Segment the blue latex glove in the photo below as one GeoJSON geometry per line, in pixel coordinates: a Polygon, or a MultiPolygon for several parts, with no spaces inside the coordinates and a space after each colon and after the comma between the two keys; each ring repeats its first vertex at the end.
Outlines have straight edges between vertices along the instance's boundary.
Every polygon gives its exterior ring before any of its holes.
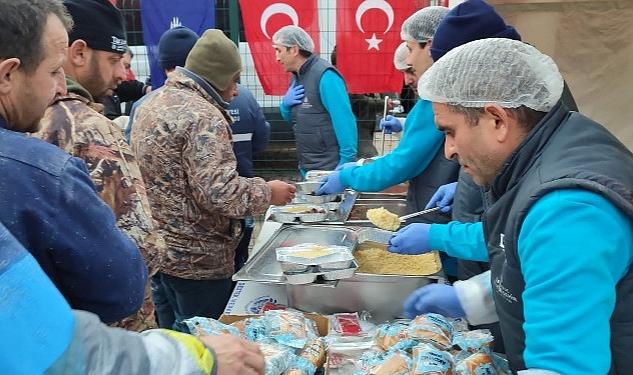
{"type": "Polygon", "coordinates": [[[357,162],[348,162],[338,165],[335,170],[336,171],[344,170],[346,169],[358,166],[357,162]]]}
{"type": "Polygon", "coordinates": [[[402,131],[403,129],[401,122],[395,117],[391,115],[387,115],[387,116],[380,120],[380,130],[384,131],[385,134],[397,133],[402,131]]]}
{"type": "Polygon", "coordinates": [[[426,313],[437,313],[447,317],[456,318],[460,318],[465,317],[465,313],[461,304],[458,298],[454,287],[450,285],[440,284],[431,284],[420,288],[413,292],[405,301],[403,305],[404,311],[407,318],[412,319],[419,315],[426,313]]]}
{"type": "Polygon", "coordinates": [[[340,177],[340,171],[334,171],[327,176],[320,180],[322,183],[318,190],[315,193],[315,195],[334,194],[340,193],[344,191],[346,187],[342,183],[340,177]]]}
{"type": "Polygon", "coordinates": [[[430,224],[422,223],[413,223],[397,231],[394,236],[390,239],[389,244],[388,251],[395,253],[413,255],[427,253],[431,251],[429,244],[429,238],[430,224]]]}
{"type": "Polygon", "coordinates": [[[437,207],[441,207],[440,211],[446,213],[451,212],[454,197],[457,185],[457,182],[441,185],[431,198],[425,208],[426,209],[437,207]]]}
{"type": "Polygon", "coordinates": [[[303,85],[295,85],[294,81],[283,98],[283,103],[286,107],[290,108],[301,103],[304,97],[305,90],[303,85]]]}

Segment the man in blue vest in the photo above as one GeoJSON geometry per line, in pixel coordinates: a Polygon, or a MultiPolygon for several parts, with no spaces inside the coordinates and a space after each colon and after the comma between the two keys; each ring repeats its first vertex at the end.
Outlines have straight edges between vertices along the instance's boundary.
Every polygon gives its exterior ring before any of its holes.
{"type": "MultiPolygon", "coordinates": [[[[442,151],[443,136],[436,128],[433,119],[433,113],[430,101],[419,100],[407,117],[407,125],[397,147],[389,154],[377,159],[372,163],[361,166],[351,163],[344,165],[340,171],[336,171],[327,177],[317,194],[328,194],[340,192],[347,188],[365,192],[379,191],[408,180],[407,204],[409,213],[422,210],[439,187],[443,185],[457,180],[459,166],[456,162],[446,159],[442,151]]],[[[433,63],[430,54],[433,36],[438,26],[448,12],[447,7],[431,6],[419,10],[402,23],[401,37],[405,42],[410,52],[404,63],[409,65],[418,79],[433,63]]],[[[449,222],[450,214],[437,212],[410,221],[439,222],[449,222]]],[[[381,126],[387,129],[397,131],[400,125],[399,121],[395,118],[381,122],[381,126]]],[[[444,258],[443,264],[446,271],[452,276],[456,274],[455,261],[444,258]]]]}
{"type": "MultiPolygon", "coordinates": [[[[249,178],[254,177],[253,170],[253,156],[264,151],[267,147],[270,136],[270,125],[266,120],[259,104],[251,92],[246,86],[238,84],[238,95],[231,100],[228,110],[234,121],[231,125],[231,129],[233,134],[233,148],[237,163],[237,171],[240,176],[249,178]]],[[[244,231],[243,236],[235,252],[235,272],[242,268],[248,259],[248,248],[254,227],[253,217],[249,217],[243,220],[244,226],[244,231]]]]}
{"type": "Polygon", "coordinates": [[[314,44],[307,32],[297,26],[289,25],[278,30],[272,38],[277,60],[284,66],[285,70],[294,74],[291,84],[280,105],[281,116],[293,124],[300,169],[302,175],[311,170],[334,170],[337,166],[356,160],[358,138],[356,120],[353,114],[343,77],[331,64],[314,54],[314,44]]]}
{"type": "MultiPolygon", "coordinates": [[[[421,78],[418,88],[421,97],[432,101],[437,127],[445,133],[445,155],[458,161],[477,184],[486,188],[488,206],[480,222],[406,226],[391,239],[390,252],[417,254],[439,249],[454,257],[491,262],[491,281],[488,285],[503,334],[506,352],[512,371],[524,374],[625,374],[633,367],[633,358],[630,354],[633,347],[633,275],[630,268],[633,258],[633,154],[603,127],[581,114],[569,111],[562,100],[564,82],[554,62],[534,48],[519,41],[493,38],[470,42],[447,53],[421,78]]],[[[410,315],[426,312],[419,302],[422,296],[413,294],[404,304],[410,315]]],[[[448,310],[455,311],[469,304],[460,298],[448,310]]]]}

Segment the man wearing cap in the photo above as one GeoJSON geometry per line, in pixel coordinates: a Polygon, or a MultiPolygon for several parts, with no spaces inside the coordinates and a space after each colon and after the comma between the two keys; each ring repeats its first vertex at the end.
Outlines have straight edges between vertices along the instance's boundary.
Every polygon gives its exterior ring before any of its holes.
{"type": "MultiPolygon", "coordinates": [[[[164,71],[167,76],[174,71],[177,66],[183,67],[190,51],[198,39],[198,35],[192,30],[183,26],[177,26],[166,31],[159,40],[158,47],[158,62],[160,66],[164,71]]],[[[125,131],[125,137],[128,143],[130,143],[130,135],[134,120],[136,108],[142,104],[144,100],[153,95],[164,86],[160,86],[159,88],[146,95],[133,104],[125,131]]]]}
{"type": "Polygon", "coordinates": [[[356,160],[358,139],[356,124],[343,78],[331,64],[314,54],[314,44],[307,32],[296,26],[291,25],[280,28],[272,37],[277,61],[283,65],[286,71],[293,74],[290,86],[280,105],[282,117],[293,124],[299,160],[299,167],[302,175],[311,170],[334,170],[337,166],[356,160]]]}
{"type": "MultiPolygon", "coordinates": [[[[112,211],[99,197],[82,160],[75,158],[58,148],[24,133],[37,131],[43,113],[56,96],[65,95],[64,64],[67,58],[68,38],[66,31],[71,28],[72,21],[61,4],[51,0],[1,0],[0,5],[0,133],[0,171],[5,178],[0,185],[0,220],[17,239],[27,248],[72,307],[96,313],[105,322],[114,322],[136,312],[142,304],[147,271],[141,255],[133,242],[117,227],[112,211]]],[[[29,299],[23,298],[23,302],[28,304],[29,299]]]]}
{"type": "Polygon", "coordinates": [[[235,156],[232,147],[231,119],[227,111],[231,98],[237,94],[237,83],[242,67],[237,46],[219,30],[207,30],[194,46],[187,58],[184,68],[179,67],[171,74],[164,87],[142,104],[137,110],[131,136],[131,145],[139,161],[155,217],[167,243],[167,257],[159,275],[174,313],[173,322],[159,322],[162,327],[171,326],[179,330],[187,330],[181,320],[194,316],[219,317],[231,293],[235,251],[243,231],[240,219],[265,212],[270,204],[282,205],[291,201],[294,196],[294,186],[278,181],[267,182],[260,178],[245,178],[238,175],[235,156]]]}
{"type": "Polygon", "coordinates": [[[561,74],[553,60],[527,44],[515,40],[493,38],[470,42],[447,53],[421,78],[419,85],[420,96],[432,101],[438,127],[446,136],[445,152],[447,157],[455,158],[478,185],[485,186],[488,205],[479,223],[433,224],[425,228],[426,238],[415,243],[405,242],[398,244],[401,253],[418,253],[439,249],[460,258],[490,262],[493,296],[511,369],[522,374],[605,374],[628,373],[633,366],[631,328],[633,324],[633,189],[633,154],[603,127],[581,114],[569,111],[561,99],[564,85],[561,74]],[[474,237],[465,243],[455,239],[474,237]]]}
{"type": "MultiPolygon", "coordinates": [[[[407,208],[410,213],[422,210],[438,187],[450,182],[456,181],[459,167],[456,162],[446,159],[442,151],[443,136],[434,126],[432,109],[429,101],[419,100],[407,117],[407,125],[398,145],[393,151],[369,164],[361,166],[351,163],[344,165],[342,169],[329,175],[317,193],[326,194],[340,192],[349,187],[359,191],[379,191],[409,180],[407,196],[407,208]]],[[[433,64],[429,52],[435,30],[449,10],[445,7],[431,6],[419,10],[402,23],[401,37],[408,47],[409,52],[405,58],[404,64],[412,69],[417,78],[433,64]]],[[[448,222],[450,218],[449,214],[435,212],[416,219],[426,222],[448,222]]],[[[383,121],[382,126],[396,131],[400,125],[399,120],[393,118],[394,123],[383,121]]]]}
{"type": "MultiPolygon", "coordinates": [[[[42,118],[40,130],[34,135],[85,161],[98,193],[116,215],[118,227],[134,240],[147,262],[150,276],[156,272],[164,255],[164,244],[155,227],[138,165],[118,126],[102,114],[102,106],[94,102],[93,98],[111,94],[121,80],[125,78],[125,69],[120,59],[127,49],[121,14],[108,0],[65,0],[65,4],[75,23],[69,37],[68,55],[64,67],[68,92],[58,96],[42,118]]],[[[121,324],[126,328],[140,331],[155,325],[153,307],[148,283],[145,303],[141,311],[121,324]]],[[[120,263],[126,259],[116,259],[120,263]]],[[[100,256],[107,257],[107,252],[100,256]]]]}

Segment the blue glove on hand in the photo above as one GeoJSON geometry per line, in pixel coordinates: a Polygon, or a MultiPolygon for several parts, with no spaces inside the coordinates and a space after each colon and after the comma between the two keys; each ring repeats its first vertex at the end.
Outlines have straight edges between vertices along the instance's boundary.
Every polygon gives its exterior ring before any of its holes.
{"type": "Polygon", "coordinates": [[[397,231],[394,236],[390,239],[389,243],[388,252],[411,255],[422,254],[430,252],[429,239],[430,224],[422,223],[413,223],[397,231]]]}
{"type": "Polygon", "coordinates": [[[387,116],[380,120],[380,130],[384,131],[385,134],[397,133],[402,131],[403,129],[401,122],[395,117],[391,115],[387,115],[387,116]]]}
{"type": "Polygon", "coordinates": [[[346,187],[342,183],[340,179],[340,171],[334,171],[327,176],[320,180],[322,183],[318,190],[315,193],[315,195],[334,194],[340,193],[344,191],[346,187]]]}
{"type": "Polygon", "coordinates": [[[294,81],[283,98],[283,103],[286,107],[290,108],[301,103],[304,97],[305,90],[303,85],[295,85],[294,81]]]}
{"type": "Polygon", "coordinates": [[[419,315],[427,313],[436,313],[447,317],[456,318],[462,318],[466,315],[460,302],[454,287],[450,285],[436,283],[427,285],[416,290],[406,299],[403,305],[404,311],[407,318],[412,319],[419,315]]]}
{"type": "Polygon", "coordinates": [[[426,209],[437,207],[441,207],[440,211],[446,213],[451,212],[454,197],[457,185],[457,182],[441,185],[431,198],[425,208],[426,209]]]}
{"type": "Polygon", "coordinates": [[[357,162],[348,162],[338,165],[335,170],[336,171],[344,170],[346,169],[358,166],[357,162]]]}

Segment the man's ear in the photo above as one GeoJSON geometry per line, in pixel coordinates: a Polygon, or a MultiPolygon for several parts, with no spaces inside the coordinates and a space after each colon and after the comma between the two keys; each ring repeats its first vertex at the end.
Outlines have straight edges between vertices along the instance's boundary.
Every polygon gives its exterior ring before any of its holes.
{"type": "Polygon", "coordinates": [[[497,141],[502,142],[506,141],[510,133],[511,128],[513,125],[513,119],[504,108],[496,104],[490,104],[484,105],[484,112],[490,119],[494,121],[495,132],[497,141]]]}
{"type": "Polygon", "coordinates": [[[427,43],[426,43],[425,47],[427,50],[427,54],[428,52],[429,57],[432,57],[431,52],[431,50],[433,39],[428,39],[427,43]]]}
{"type": "Polygon", "coordinates": [[[89,48],[87,44],[84,40],[78,39],[71,43],[68,49],[68,57],[67,61],[71,63],[74,66],[79,67],[83,66],[87,63],[89,52],[89,48]]]}
{"type": "Polygon", "coordinates": [[[16,84],[16,75],[21,64],[20,58],[8,58],[0,61],[0,94],[5,95],[9,93],[16,84]]]}

